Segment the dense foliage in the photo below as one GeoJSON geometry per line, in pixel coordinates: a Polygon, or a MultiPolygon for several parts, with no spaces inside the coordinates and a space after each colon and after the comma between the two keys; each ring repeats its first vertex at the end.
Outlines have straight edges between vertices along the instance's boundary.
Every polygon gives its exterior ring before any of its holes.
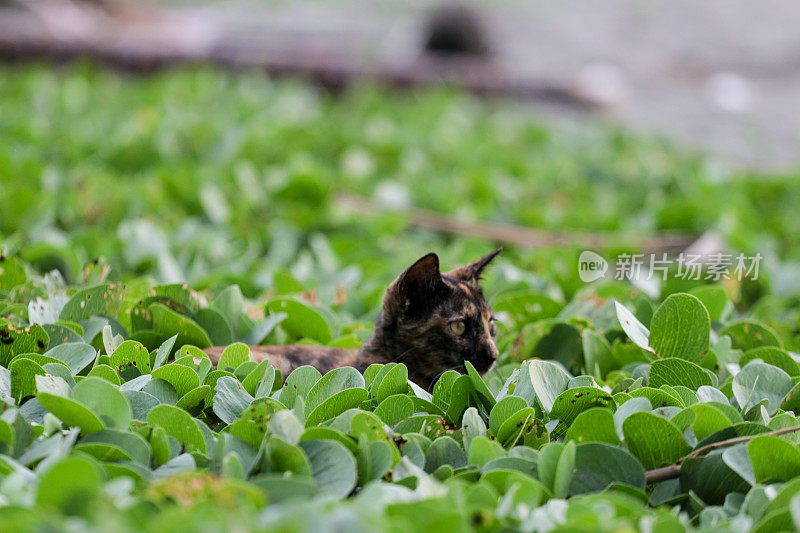
{"type": "Polygon", "coordinates": [[[465,530],[580,531],[783,530],[800,525],[800,432],[784,431],[800,425],[797,291],[794,211],[800,188],[796,176],[750,179],[698,158],[682,158],[661,145],[599,128],[546,130],[510,106],[480,104],[462,95],[437,90],[405,95],[364,88],[334,98],[293,82],[270,82],[261,76],[188,71],[133,78],[90,68],[4,68],[0,80],[0,249],[0,523],[9,528],[61,530],[297,530],[410,531],[465,530]],[[338,369],[323,376],[308,366],[286,376],[252,359],[245,344],[298,342],[357,348],[368,335],[387,282],[418,256],[435,249],[446,267],[485,254],[491,244],[475,239],[448,239],[409,227],[402,213],[360,217],[336,205],[338,191],[355,191],[386,202],[541,227],[619,230],[620,241],[658,230],[719,228],[736,249],[767,256],[758,281],[668,281],[654,299],[625,283],[577,281],[577,249],[507,250],[486,277],[485,288],[498,316],[500,361],[486,376],[449,371],[427,392],[408,381],[405,364],[338,369]],[[675,477],[648,483],[646,473],[682,460],[675,477]],[[200,349],[228,344],[217,369],[200,349]],[[736,437],[750,437],[725,446],[708,446],[736,437]]]}

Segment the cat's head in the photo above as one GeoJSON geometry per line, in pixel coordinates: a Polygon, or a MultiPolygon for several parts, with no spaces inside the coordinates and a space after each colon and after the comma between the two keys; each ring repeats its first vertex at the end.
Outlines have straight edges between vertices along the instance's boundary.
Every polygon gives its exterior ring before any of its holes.
{"type": "Polygon", "coordinates": [[[409,377],[419,385],[429,388],[437,377],[449,369],[465,372],[464,361],[468,361],[483,375],[499,357],[495,342],[496,331],[492,310],[483,295],[480,284],[481,274],[490,262],[500,253],[499,249],[475,261],[441,274],[438,255],[431,253],[421,258],[403,272],[387,289],[378,326],[383,329],[384,347],[390,349],[395,360],[405,363],[409,370],[409,377]]]}

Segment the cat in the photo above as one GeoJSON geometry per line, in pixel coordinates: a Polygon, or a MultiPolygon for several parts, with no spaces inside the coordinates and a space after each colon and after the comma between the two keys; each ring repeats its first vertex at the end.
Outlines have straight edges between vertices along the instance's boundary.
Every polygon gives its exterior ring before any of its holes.
{"type": "MultiPolygon", "coordinates": [[[[250,346],[254,359],[260,361],[266,359],[285,376],[301,365],[311,365],[324,373],[336,367],[351,366],[363,372],[370,364],[395,362],[407,365],[410,380],[429,391],[437,379],[446,371],[452,369],[465,372],[464,361],[469,361],[481,375],[486,373],[497,359],[496,332],[492,310],[483,295],[480,283],[481,275],[490,262],[501,252],[501,248],[477,260],[444,273],[440,272],[439,258],[434,252],[425,255],[405,270],[389,286],[385,294],[372,337],[359,349],[345,349],[307,345],[273,346],[250,346]]],[[[217,363],[224,347],[213,347],[206,350],[213,362],[217,363]]]]}

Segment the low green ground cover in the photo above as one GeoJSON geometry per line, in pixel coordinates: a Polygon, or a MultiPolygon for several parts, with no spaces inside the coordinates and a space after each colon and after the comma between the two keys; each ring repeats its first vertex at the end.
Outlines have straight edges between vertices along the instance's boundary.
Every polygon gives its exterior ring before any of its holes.
{"type": "Polygon", "coordinates": [[[0,72],[0,521],[9,528],[51,530],[304,530],[403,531],[468,530],[575,531],[792,530],[800,523],[800,438],[796,389],[800,381],[795,217],[800,181],[796,175],[753,177],[650,141],[598,127],[546,129],[509,104],[481,103],[457,93],[438,90],[399,94],[364,87],[334,98],[298,83],[196,69],[130,77],[87,66],[62,68],[18,66],[0,72]],[[488,252],[490,244],[474,238],[448,238],[410,227],[402,212],[360,217],[334,201],[338,192],[361,193],[380,202],[427,207],[448,214],[556,229],[615,230],[621,241],[604,254],[630,249],[628,238],[669,230],[719,230],[735,250],[765,256],[758,280],[682,281],[673,275],[652,298],[622,282],[581,283],[577,271],[578,249],[506,250],[483,282],[499,320],[499,364],[487,374],[447,372],[429,392],[410,384],[404,364],[336,370],[324,376],[307,367],[285,376],[252,359],[244,343],[314,343],[357,348],[369,335],[385,285],[407,264],[431,250],[449,267],[488,252]],[[683,460],[674,478],[649,483],[645,473],[683,460]],[[216,369],[200,349],[213,344],[230,346],[216,369]]]}

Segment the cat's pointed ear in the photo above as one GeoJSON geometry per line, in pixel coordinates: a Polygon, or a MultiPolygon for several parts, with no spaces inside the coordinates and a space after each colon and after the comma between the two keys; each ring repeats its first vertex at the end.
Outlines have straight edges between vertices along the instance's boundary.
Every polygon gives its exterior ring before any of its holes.
{"type": "Polygon", "coordinates": [[[439,269],[439,257],[434,253],[429,253],[418,260],[404,271],[388,288],[384,302],[384,307],[391,310],[399,307],[403,309],[424,306],[433,301],[434,297],[447,290],[439,269]]]}
{"type": "Polygon", "coordinates": [[[470,263],[456,268],[446,273],[446,276],[459,280],[468,282],[472,281],[477,283],[481,278],[481,274],[492,260],[502,251],[502,246],[496,250],[470,263]]]}

